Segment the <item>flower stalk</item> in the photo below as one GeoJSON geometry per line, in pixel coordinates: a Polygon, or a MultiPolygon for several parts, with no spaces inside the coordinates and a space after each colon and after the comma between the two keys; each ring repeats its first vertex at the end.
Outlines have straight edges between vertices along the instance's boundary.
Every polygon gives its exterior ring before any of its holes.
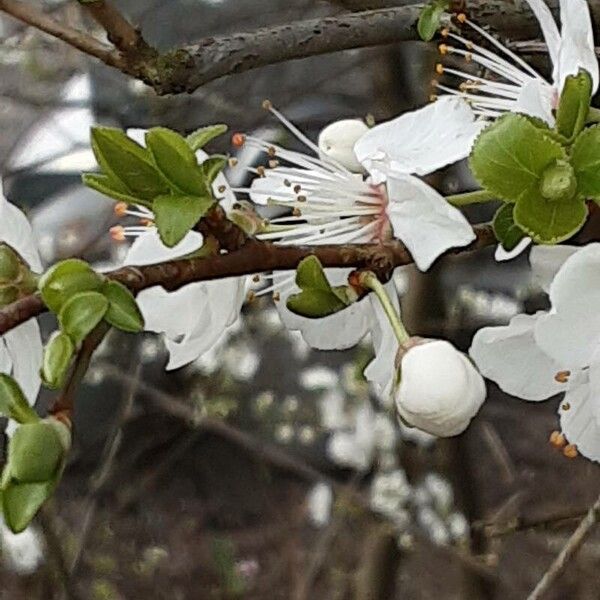
{"type": "Polygon", "coordinates": [[[395,309],[390,298],[382,284],[374,273],[369,270],[360,274],[359,281],[362,286],[374,292],[380,303],[390,323],[398,341],[401,346],[405,346],[409,341],[411,336],[406,329],[399,315],[395,309]]]}

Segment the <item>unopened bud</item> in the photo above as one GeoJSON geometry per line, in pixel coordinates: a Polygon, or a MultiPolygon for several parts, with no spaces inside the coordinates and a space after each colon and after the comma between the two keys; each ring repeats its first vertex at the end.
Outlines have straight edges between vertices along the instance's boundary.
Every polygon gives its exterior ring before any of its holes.
{"type": "Polygon", "coordinates": [[[486,391],[483,379],[467,356],[460,352],[450,342],[439,340],[421,340],[411,346],[401,359],[400,373],[401,377],[400,385],[396,394],[396,404],[402,419],[413,426],[431,434],[442,437],[450,437],[462,433],[479,410],[485,399],[486,391]]]}
{"type": "Polygon", "coordinates": [[[320,157],[323,159],[329,158],[334,160],[341,164],[352,172],[359,173],[363,173],[363,168],[361,164],[357,159],[354,150],[354,146],[363,135],[369,131],[368,127],[362,120],[354,119],[347,119],[332,123],[323,129],[319,136],[318,144],[320,157]]]}

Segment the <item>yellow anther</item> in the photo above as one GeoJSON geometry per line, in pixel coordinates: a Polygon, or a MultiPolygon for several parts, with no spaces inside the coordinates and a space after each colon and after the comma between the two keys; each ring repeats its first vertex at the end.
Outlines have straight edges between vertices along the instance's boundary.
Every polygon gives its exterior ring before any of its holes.
{"type": "Polygon", "coordinates": [[[473,58],[471,53],[467,53],[466,55],[465,53],[465,61],[468,63],[472,61],[472,57],[473,58]]]}
{"type": "Polygon", "coordinates": [[[226,185],[222,185],[218,187],[218,192],[221,193],[221,194],[226,192],[227,188],[227,186],[226,185]]]}
{"type": "Polygon", "coordinates": [[[233,157],[231,158],[229,158],[228,163],[229,167],[232,168],[238,165],[238,159],[233,157]]]}
{"type": "Polygon", "coordinates": [[[441,36],[445,38],[449,36],[450,31],[448,27],[444,27],[440,32],[441,36]]]}
{"type": "Polygon", "coordinates": [[[126,215],[127,213],[128,207],[127,203],[123,202],[117,202],[114,207],[114,211],[117,216],[122,217],[126,215]]]}
{"type": "Polygon", "coordinates": [[[563,450],[563,454],[566,458],[573,459],[577,457],[579,453],[578,452],[577,446],[573,444],[568,444],[563,450]]]}
{"type": "Polygon", "coordinates": [[[567,444],[566,438],[561,432],[557,431],[553,431],[550,436],[549,441],[551,445],[555,448],[560,449],[564,448],[567,444]]]}
{"type": "Polygon", "coordinates": [[[278,160],[270,160],[269,163],[269,167],[273,169],[279,166],[279,164],[280,164],[278,160]]]}
{"type": "Polygon", "coordinates": [[[557,372],[554,378],[556,382],[561,383],[563,384],[568,382],[571,374],[572,373],[568,370],[557,372]]]}
{"type": "Polygon", "coordinates": [[[253,302],[256,298],[256,294],[251,290],[247,293],[246,300],[249,303],[253,302]]]}
{"type": "Polygon", "coordinates": [[[439,63],[437,64],[436,65],[435,70],[438,75],[442,75],[444,72],[444,68],[443,64],[439,63]]]}
{"type": "Polygon", "coordinates": [[[467,20],[467,16],[463,13],[459,13],[456,18],[459,23],[464,24],[467,20]]]}
{"type": "Polygon", "coordinates": [[[259,176],[260,177],[265,177],[266,171],[265,167],[261,165],[257,167],[257,173],[259,176]]]}
{"type": "Polygon", "coordinates": [[[441,55],[447,55],[449,50],[449,46],[446,44],[440,44],[438,47],[438,49],[441,55]]]}
{"type": "Polygon", "coordinates": [[[307,197],[303,195],[299,195],[297,198],[297,201],[302,203],[307,201],[307,197]]]}
{"type": "Polygon", "coordinates": [[[144,218],[139,220],[140,224],[145,227],[150,227],[154,225],[154,222],[150,219],[144,218]]]}
{"type": "Polygon", "coordinates": [[[431,94],[429,97],[430,102],[433,102],[437,100],[438,99],[438,95],[434,94],[431,94]]]}
{"type": "Polygon", "coordinates": [[[281,298],[280,294],[279,292],[275,292],[273,295],[273,299],[275,302],[279,302],[281,298]]]}
{"type": "Polygon", "coordinates": [[[272,146],[270,146],[267,151],[268,155],[273,158],[274,157],[276,156],[276,148],[272,146]]]}
{"type": "Polygon", "coordinates": [[[295,207],[292,212],[293,216],[298,217],[300,217],[302,214],[301,210],[299,208],[295,207]]]}
{"type": "Polygon", "coordinates": [[[253,281],[253,282],[257,283],[260,282],[260,276],[258,275],[254,275],[252,279],[253,281]]]}
{"type": "Polygon", "coordinates": [[[266,99],[262,102],[262,108],[266,110],[271,110],[273,107],[272,103],[270,100],[266,99]]]}
{"type": "Polygon", "coordinates": [[[119,225],[113,227],[111,227],[109,231],[111,236],[113,240],[121,242],[125,240],[125,231],[123,227],[119,225]]]}
{"type": "Polygon", "coordinates": [[[563,411],[569,411],[571,407],[570,403],[566,402],[564,403],[563,403],[561,407],[563,411]]]}

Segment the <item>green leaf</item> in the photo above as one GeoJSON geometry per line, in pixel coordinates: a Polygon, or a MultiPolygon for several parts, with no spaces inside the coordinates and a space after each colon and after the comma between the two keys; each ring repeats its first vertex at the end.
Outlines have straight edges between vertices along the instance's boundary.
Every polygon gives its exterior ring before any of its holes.
{"type": "Polygon", "coordinates": [[[13,378],[6,374],[0,372],[0,414],[8,418],[12,418],[19,423],[33,423],[39,421],[38,415],[29,404],[19,385],[13,378]]]}
{"type": "Polygon", "coordinates": [[[204,147],[208,143],[217,137],[222,135],[228,131],[228,126],[224,124],[216,124],[214,125],[200,128],[187,136],[186,141],[190,147],[194,152],[204,147]]]}
{"type": "Polygon", "coordinates": [[[348,306],[336,295],[330,291],[329,292],[316,289],[308,289],[302,291],[298,294],[292,295],[288,298],[287,303],[288,309],[295,313],[308,318],[322,318],[338,312],[348,306]]]}
{"type": "Polygon", "coordinates": [[[600,202],[600,125],[595,125],[584,130],[577,138],[571,149],[571,158],[570,162],[574,169],[578,185],[578,193],[585,198],[590,198],[600,202]]]}
{"type": "Polygon", "coordinates": [[[63,384],[73,357],[75,352],[75,345],[69,336],[65,333],[57,331],[49,339],[44,349],[42,365],[40,374],[45,386],[51,389],[59,389],[63,384]]]}
{"type": "Polygon", "coordinates": [[[44,503],[52,494],[57,484],[57,480],[48,482],[28,484],[11,483],[2,492],[1,496],[4,519],[7,525],[13,533],[19,533],[26,529],[44,503]]]}
{"type": "Polygon", "coordinates": [[[331,286],[326,276],[322,266],[319,260],[316,256],[309,256],[301,261],[297,268],[296,279],[296,283],[300,289],[317,289],[325,291],[331,291],[331,286]]]}
{"type": "Polygon", "coordinates": [[[93,127],[92,132],[92,148],[97,160],[103,171],[112,181],[111,187],[118,189],[119,185],[123,187],[123,193],[128,191],[135,197],[150,200],[156,196],[166,193],[168,189],[153,163],[149,152],[130,138],[120,129],[101,127],[93,127]]]}
{"type": "Polygon", "coordinates": [[[548,244],[557,244],[573,236],[583,225],[587,219],[588,211],[585,202],[578,198],[559,201],[549,201],[541,196],[541,192],[525,194],[517,203],[514,210],[514,222],[519,227],[537,243],[548,244]]]}
{"type": "Polygon", "coordinates": [[[504,249],[509,252],[515,248],[526,235],[520,227],[515,224],[513,213],[515,205],[511,203],[505,203],[497,212],[492,223],[495,236],[501,244],[504,249]]]}
{"type": "Polygon", "coordinates": [[[164,128],[153,128],[146,133],[146,143],[158,169],[168,184],[177,192],[192,196],[196,195],[201,196],[206,195],[207,191],[206,183],[201,174],[195,154],[183,137],[171,130],[164,128]]]}
{"type": "Polygon", "coordinates": [[[420,38],[427,42],[432,40],[440,26],[441,18],[444,13],[449,7],[449,2],[437,0],[426,6],[422,10],[418,21],[417,28],[420,38]]]}
{"type": "Polygon", "coordinates": [[[206,159],[201,165],[202,172],[207,182],[211,185],[227,164],[228,160],[228,157],[223,155],[213,155],[206,159]]]}
{"type": "Polygon", "coordinates": [[[0,284],[6,284],[15,282],[19,276],[22,263],[20,257],[11,247],[4,243],[0,243],[0,284]]]}
{"type": "Polygon", "coordinates": [[[113,184],[113,180],[107,175],[92,173],[84,173],[82,176],[82,181],[84,185],[102,194],[115,200],[125,202],[128,204],[139,204],[152,209],[152,202],[132,195],[113,184]]]}
{"type": "Polygon", "coordinates": [[[109,305],[109,301],[102,293],[91,291],[89,292],[83,292],[73,295],[63,306],[59,314],[59,323],[62,331],[69,336],[75,345],[80,344],[102,320],[107,312],[109,305]]]}
{"type": "Polygon", "coordinates": [[[507,201],[514,202],[524,195],[529,195],[538,189],[541,177],[544,171],[558,160],[566,160],[566,152],[560,144],[546,135],[522,115],[508,114],[501,117],[482,132],[476,141],[470,157],[470,165],[474,175],[481,185],[490,192],[507,201]]]}
{"type": "Polygon", "coordinates": [[[583,129],[585,125],[589,111],[591,99],[593,92],[593,82],[591,77],[587,71],[580,70],[577,76],[571,75],[566,78],[560,98],[556,118],[556,130],[566,138],[570,140],[575,138],[583,129]]]}
{"type": "Polygon", "coordinates": [[[335,313],[347,307],[351,302],[342,290],[346,286],[341,286],[337,288],[332,288],[317,257],[309,256],[299,263],[297,270],[296,283],[302,292],[290,296],[287,301],[287,308],[297,314],[310,318],[321,318],[335,313]]]}
{"type": "Polygon", "coordinates": [[[104,285],[102,291],[109,302],[109,306],[105,316],[107,322],[121,330],[132,333],[137,333],[143,331],[144,327],[144,319],[133,295],[124,285],[116,281],[107,281],[104,285]]]}
{"type": "Polygon", "coordinates": [[[64,304],[70,297],[79,292],[100,290],[105,279],[93,271],[87,262],[77,259],[67,259],[56,264],[43,274],[39,281],[38,286],[45,304],[52,311],[58,314],[64,304]]]}
{"type": "Polygon", "coordinates": [[[213,198],[208,196],[201,197],[195,196],[167,195],[156,198],[154,205],[155,222],[161,239],[166,246],[174,248],[198,222],[214,202],[213,198]]]}
{"type": "Polygon", "coordinates": [[[65,452],[63,445],[54,427],[47,422],[37,421],[39,422],[22,425],[16,429],[9,442],[7,467],[10,473],[10,477],[20,483],[39,483],[46,482],[54,478],[62,465],[65,452]]]}

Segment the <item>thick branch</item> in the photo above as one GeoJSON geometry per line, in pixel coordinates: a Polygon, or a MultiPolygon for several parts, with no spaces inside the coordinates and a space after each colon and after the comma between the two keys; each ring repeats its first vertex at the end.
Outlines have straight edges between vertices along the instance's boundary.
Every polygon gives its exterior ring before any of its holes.
{"type": "MultiPolygon", "coordinates": [[[[205,258],[185,259],[154,265],[139,267],[125,267],[106,274],[109,278],[119,281],[135,293],[159,285],[171,292],[190,283],[236,276],[250,275],[267,271],[294,270],[300,261],[311,255],[317,255],[324,267],[367,268],[375,271],[383,277],[388,276],[394,268],[413,263],[413,259],[407,249],[399,242],[382,245],[373,244],[287,247],[249,240],[241,249],[228,253],[205,258]]],[[[0,310],[0,336],[31,318],[43,313],[46,309],[39,294],[24,298],[0,310]]],[[[496,239],[490,226],[477,226],[475,230],[477,237],[473,243],[463,248],[454,249],[450,253],[460,253],[480,249],[494,244],[496,239]]]]}
{"type": "MultiPolygon", "coordinates": [[[[141,80],[154,88],[158,94],[190,93],[207,83],[221,77],[284,61],[351,49],[382,45],[418,39],[415,25],[421,10],[420,6],[403,6],[343,14],[332,17],[311,19],[275,27],[258,29],[254,31],[206,38],[193,45],[160,55],[156,50],[144,44],[140,34],[120,15],[102,0],[91,5],[97,19],[105,28],[116,44],[123,49],[123,53],[113,52],[106,46],[82,33],[59,24],[28,4],[13,0],[0,0],[0,9],[60,39],[116,68],[141,80]]],[[[524,4],[506,0],[471,0],[467,3],[469,15],[476,20],[516,39],[540,35],[539,25],[530,10],[523,11],[524,4]]],[[[600,17],[600,0],[589,0],[595,18],[600,17]]],[[[558,0],[549,0],[548,5],[557,13],[558,0]]]]}
{"type": "Polygon", "coordinates": [[[98,59],[108,65],[124,71],[126,66],[119,54],[110,46],[102,43],[86,33],[63,24],[53,19],[32,5],[16,0],[0,0],[0,10],[21,21],[65,42],[75,48],[98,59]]]}

